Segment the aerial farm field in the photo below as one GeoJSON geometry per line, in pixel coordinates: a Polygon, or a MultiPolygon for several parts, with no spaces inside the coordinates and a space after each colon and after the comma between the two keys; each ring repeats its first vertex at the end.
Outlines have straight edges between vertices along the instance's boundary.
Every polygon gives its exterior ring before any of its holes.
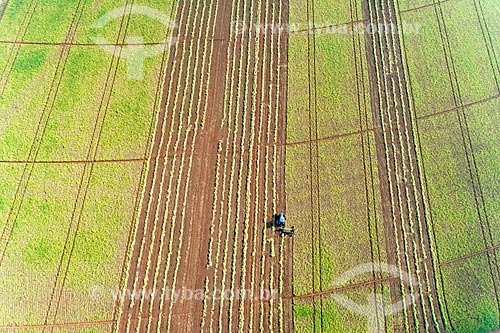
{"type": "Polygon", "coordinates": [[[381,294],[381,307],[376,309],[375,331],[440,332],[488,332],[500,329],[498,243],[500,221],[498,213],[500,201],[499,184],[499,56],[500,7],[496,1],[381,1],[335,1],[331,2],[290,0],[290,22],[312,22],[314,33],[291,32],[289,38],[286,173],[287,216],[299,230],[293,240],[294,328],[302,332],[367,332],[370,310],[357,311],[336,300],[335,295],[342,294],[360,306],[367,306],[369,295],[381,294]],[[397,33],[359,33],[359,23],[372,27],[388,22],[398,25],[397,33]],[[386,309],[406,295],[411,296],[395,314],[386,309]],[[346,272],[365,263],[374,263],[370,269],[351,271],[347,279],[337,280],[346,272]],[[403,271],[416,280],[414,285],[402,282],[403,271]],[[378,263],[389,263],[397,269],[390,272],[378,263]]]}
{"type": "Polygon", "coordinates": [[[2,0],[0,8],[0,331],[30,332],[489,332],[500,329],[500,100],[500,7],[497,0],[390,1],[336,0],[2,0]],[[295,235],[283,237],[272,225],[275,213],[286,212],[287,226],[295,226],[295,235]]]}

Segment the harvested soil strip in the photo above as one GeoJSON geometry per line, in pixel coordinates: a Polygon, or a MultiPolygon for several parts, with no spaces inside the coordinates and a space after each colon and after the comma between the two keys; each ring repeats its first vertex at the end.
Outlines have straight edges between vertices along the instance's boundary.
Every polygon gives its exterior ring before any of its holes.
{"type": "Polygon", "coordinates": [[[274,326],[273,330],[290,331],[282,316],[281,303],[253,298],[250,302],[236,298],[227,300],[192,299],[174,301],[168,297],[160,297],[168,290],[205,290],[205,296],[211,297],[212,291],[250,289],[258,296],[259,287],[279,286],[284,294],[290,284],[282,270],[286,267],[283,262],[269,255],[275,253],[281,240],[272,230],[267,230],[261,216],[269,216],[284,203],[283,190],[282,152],[284,148],[284,90],[282,85],[285,80],[279,61],[283,62],[284,35],[258,32],[238,32],[231,26],[232,20],[244,20],[246,25],[267,17],[268,22],[280,21],[286,7],[269,0],[256,2],[248,1],[211,0],[203,2],[181,1],[177,7],[178,42],[170,51],[164,86],[164,92],[152,147],[141,210],[136,228],[125,287],[131,291],[146,294],[122,300],[117,331],[193,331],[204,330],[235,331],[257,326],[267,331],[274,326]],[[279,276],[283,276],[282,282],[275,281],[279,276]],[[262,206],[274,211],[262,211],[262,206]],[[269,81],[271,89],[264,87],[269,81]],[[262,51],[264,38],[267,42],[262,51]]]}
{"type": "MultiPolygon", "coordinates": [[[[402,57],[398,23],[393,1],[369,1],[363,3],[363,17],[370,21],[371,32],[365,35],[367,56],[369,67],[372,112],[376,126],[375,135],[383,205],[384,225],[389,264],[396,265],[400,270],[416,277],[418,285],[410,285],[402,280],[391,283],[391,295],[393,303],[409,296],[409,302],[404,301],[407,307],[403,310],[405,330],[413,332],[443,332],[444,328],[436,284],[436,266],[431,236],[433,227],[429,224],[427,209],[423,195],[424,190],[415,142],[415,116],[409,102],[407,80],[402,57]]],[[[403,329],[396,323],[395,331],[399,331],[403,329]]]]}

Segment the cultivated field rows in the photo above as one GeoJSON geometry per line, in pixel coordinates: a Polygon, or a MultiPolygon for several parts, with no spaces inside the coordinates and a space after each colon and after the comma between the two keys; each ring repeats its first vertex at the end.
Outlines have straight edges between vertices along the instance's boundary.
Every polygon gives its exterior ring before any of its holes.
{"type": "MultiPolygon", "coordinates": [[[[499,15],[489,1],[449,1],[440,5],[430,2],[409,3],[401,1],[393,8],[391,3],[368,3],[363,12],[363,20],[355,15],[350,18],[340,15],[345,11],[337,8],[337,23],[366,22],[376,26],[382,22],[392,22],[400,28],[398,34],[377,33],[357,36],[327,33],[316,30],[313,37],[299,34],[290,36],[289,73],[290,95],[287,116],[287,209],[290,217],[304,222],[299,225],[305,234],[297,234],[294,246],[294,324],[298,331],[366,331],[365,319],[347,311],[358,324],[347,327],[345,321],[333,319],[345,311],[342,306],[321,295],[338,292],[330,282],[348,269],[365,262],[388,262],[398,266],[401,273],[408,272],[417,279],[419,285],[369,283],[373,293],[391,292],[388,304],[409,295],[408,307],[399,316],[386,318],[386,329],[400,331],[444,331],[452,328],[462,333],[476,329],[490,330],[498,327],[497,284],[498,269],[496,256],[498,228],[496,209],[499,201],[492,187],[497,182],[493,173],[498,164],[497,135],[489,121],[498,103],[496,22],[491,18],[499,15]],[[330,67],[338,60],[355,68],[359,82],[358,89],[346,89],[349,79],[342,86],[323,79],[324,70],[317,70],[330,59],[330,67]],[[361,126],[346,127],[336,126],[336,118],[342,114],[345,126],[359,108],[367,117],[361,126]],[[341,99],[345,111],[333,111],[338,103],[333,96],[351,91],[351,97],[341,99]],[[408,23],[420,25],[420,34],[403,33],[401,26],[408,23]],[[465,21],[472,23],[464,38],[460,25],[465,21]],[[472,279],[482,287],[475,292],[471,290],[472,279]],[[353,239],[345,238],[346,231],[354,231],[353,239]],[[374,55],[366,64],[365,53],[374,55]],[[353,39],[352,48],[343,40],[353,39]],[[379,182],[388,179],[385,189],[379,182]],[[368,81],[367,66],[373,76],[368,81]],[[364,225],[368,232],[355,229],[364,225]],[[336,43],[336,49],[325,47],[336,43]],[[325,108],[319,106],[326,99],[325,108]],[[312,264],[305,260],[312,256],[312,264]],[[330,40],[323,46],[321,40],[330,40]]],[[[291,1],[290,5],[300,17],[292,13],[298,21],[316,20],[319,7],[312,1],[291,1]]],[[[348,76],[350,71],[348,65],[334,72],[337,77],[348,76]]],[[[359,290],[364,279],[353,278],[350,282],[353,290],[359,290]]],[[[361,6],[351,3],[351,13],[359,13],[361,6]]],[[[373,279],[385,279],[376,273],[373,279]]],[[[332,8],[346,5],[332,3],[332,8]]]]}
{"type": "Polygon", "coordinates": [[[134,290],[196,289],[202,287],[208,296],[221,291],[233,291],[237,296],[226,299],[185,300],[178,303],[171,299],[147,298],[124,300],[117,329],[121,331],[130,330],[153,331],[201,329],[206,331],[253,328],[285,330],[286,320],[282,297],[285,292],[284,259],[284,240],[265,226],[284,201],[279,192],[283,180],[278,166],[281,160],[278,143],[283,142],[283,94],[281,65],[283,54],[277,51],[284,47],[281,34],[261,34],[251,29],[237,30],[229,23],[239,20],[249,27],[257,23],[278,22],[286,15],[286,8],[269,2],[222,2],[210,1],[203,3],[178,3],[177,13],[179,42],[172,48],[162,105],[157,127],[141,213],[134,238],[126,286],[134,290]],[[278,299],[259,300],[260,289],[278,289],[278,299]],[[252,290],[251,299],[240,297],[239,290],[252,290]],[[206,214],[207,207],[213,208],[213,213],[206,214]],[[263,82],[271,82],[270,91],[263,82]]]}
{"type": "MultiPolygon", "coordinates": [[[[109,131],[120,129],[127,120],[127,116],[118,119],[109,115],[116,111],[116,102],[129,87],[123,70],[126,64],[118,58],[122,48],[115,48],[113,57],[92,44],[73,46],[77,32],[82,26],[82,20],[96,7],[82,1],[66,9],[71,20],[59,27],[66,28],[65,37],[56,41],[64,44],[50,44],[54,41],[26,34],[42,22],[41,13],[51,14],[63,7],[53,7],[52,12],[37,1],[21,3],[12,1],[1,21],[2,43],[8,45],[1,80],[3,112],[9,113],[10,121],[2,141],[2,177],[14,186],[4,195],[9,209],[2,209],[2,250],[1,261],[2,289],[23,300],[2,305],[2,325],[21,323],[36,325],[112,319],[114,303],[110,291],[117,288],[124,257],[127,236],[132,218],[145,152],[148,128],[153,112],[154,94],[136,105],[135,113],[142,114],[141,136],[127,138],[130,150],[120,149],[128,158],[132,150],[136,159],[122,161],[126,164],[118,164],[112,159],[121,158],[105,153],[121,144],[109,131]],[[89,292],[95,287],[102,289],[104,300],[89,299],[89,292]],[[97,83],[86,84],[81,79],[86,68],[88,75],[97,77],[97,83]],[[69,137],[63,128],[74,128],[77,133],[83,128],[86,135],[69,137]],[[83,95],[72,98],[70,88],[80,90],[83,95]],[[25,311],[30,302],[35,302],[37,311],[25,311]],[[103,157],[111,161],[97,164],[89,163],[103,157]],[[15,166],[18,176],[6,177],[15,166]],[[41,45],[23,45],[28,39],[41,45]],[[9,22],[23,23],[13,27],[9,22]],[[122,75],[117,79],[117,71],[122,75]]],[[[114,43],[122,43],[127,37],[127,17],[125,13],[116,32],[114,43]]],[[[157,63],[148,65],[146,73],[156,75],[157,63]]],[[[137,102],[144,97],[135,95],[137,102]]]]}

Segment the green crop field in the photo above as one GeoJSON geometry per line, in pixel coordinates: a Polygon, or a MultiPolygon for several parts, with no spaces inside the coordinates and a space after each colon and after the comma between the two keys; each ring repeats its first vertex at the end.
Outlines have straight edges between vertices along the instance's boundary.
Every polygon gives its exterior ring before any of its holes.
{"type": "MultiPolygon", "coordinates": [[[[486,332],[499,328],[498,267],[497,250],[500,232],[498,180],[500,153],[499,127],[498,38],[500,11],[493,1],[457,1],[439,4],[428,1],[397,1],[395,8],[401,30],[404,23],[418,28],[411,33],[401,33],[402,57],[407,70],[407,79],[422,180],[424,184],[432,254],[435,258],[436,286],[440,311],[446,332],[486,332]]],[[[298,144],[287,147],[286,170],[287,214],[300,232],[295,236],[293,261],[294,307],[294,326],[297,332],[366,332],[367,317],[347,309],[329,296],[341,293],[361,305],[367,305],[367,295],[381,293],[386,295],[398,285],[377,282],[388,277],[375,270],[350,279],[346,289],[335,284],[335,280],[350,269],[364,263],[386,262],[392,240],[384,220],[380,173],[381,163],[377,157],[376,122],[373,117],[370,90],[369,64],[366,59],[367,35],[318,28],[309,34],[291,34],[289,38],[289,90],[287,132],[288,142],[298,144]],[[363,290],[367,293],[362,297],[351,295],[363,290]]],[[[307,22],[339,24],[366,20],[359,1],[331,2],[290,0],[290,24],[307,22]]],[[[387,331],[402,331],[409,311],[385,317],[387,331]]],[[[437,327],[416,327],[417,331],[434,332],[437,327]]],[[[385,299],[384,304],[394,302],[394,295],[385,299]]]]}
{"type": "MultiPolygon", "coordinates": [[[[119,288],[130,231],[140,193],[144,159],[148,151],[151,124],[157,111],[158,91],[163,56],[168,50],[144,61],[144,80],[131,80],[127,78],[128,62],[94,44],[90,38],[99,34],[114,43],[136,35],[144,35],[144,42],[162,42],[167,28],[161,23],[142,22],[140,18],[130,19],[126,32],[120,31],[120,19],[114,20],[100,30],[92,26],[96,20],[107,12],[123,5],[114,1],[34,1],[10,1],[0,22],[0,37],[2,78],[0,84],[0,218],[2,222],[0,248],[0,291],[0,326],[16,324],[29,325],[100,321],[107,322],[114,317],[115,302],[110,292],[119,288]],[[78,44],[69,47],[60,43],[78,44]],[[25,21],[31,15],[31,23],[25,21]]],[[[104,322],[102,327],[80,328],[53,328],[60,332],[101,332],[110,328],[104,322]]],[[[149,1],[142,4],[155,7],[168,15],[172,1],[149,1]]]]}
{"type": "Polygon", "coordinates": [[[140,0],[0,0],[0,331],[29,332],[215,331],[268,332],[418,332],[483,333],[500,330],[500,12],[499,0],[257,0],[140,0]],[[145,296],[142,292],[201,287],[205,297],[193,303],[145,296]],[[296,228],[292,238],[281,235],[270,220],[281,211],[286,213],[287,225],[296,228]],[[243,290],[277,292],[277,298],[245,300],[243,290]],[[230,290],[239,297],[209,299],[207,293],[230,290]],[[119,298],[118,292],[127,289],[134,294],[119,298]]]}

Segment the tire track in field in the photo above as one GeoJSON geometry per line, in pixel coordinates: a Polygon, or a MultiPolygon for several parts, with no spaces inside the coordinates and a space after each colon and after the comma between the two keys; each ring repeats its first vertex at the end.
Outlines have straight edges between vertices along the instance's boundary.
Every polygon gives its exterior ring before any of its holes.
{"type": "Polygon", "coordinates": [[[5,0],[1,2],[0,3],[0,22],[1,22],[7,8],[9,1],[10,0],[5,0]]]}
{"type": "MultiPolygon", "coordinates": [[[[313,293],[321,289],[321,271],[319,274],[320,286],[316,286],[316,260],[317,262],[316,253],[320,253],[320,237],[317,237],[320,231],[320,223],[316,227],[316,222],[319,218],[318,209],[319,211],[319,200],[318,202],[319,192],[318,183],[314,184],[314,179],[317,179],[318,165],[318,154],[317,108],[316,97],[317,92],[316,81],[316,61],[315,32],[308,34],[308,77],[309,111],[308,115],[309,119],[309,151],[310,191],[311,227],[311,252],[312,264],[311,268],[312,284],[313,293]]],[[[321,331],[323,327],[322,318],[322,309],[323,299],[320,297],[318,301],[314,296],[312,300],[314,310],[313,317],[314,332],[316,332],[316,302],[319,302],[320,313],[321,331]]],[[[312,22],[313,28],[315,24],[313,0],[307,0],[307,15],[308,21],[312,22]]],[[[318,259],[321,260],[321,254],[318,259]]],[[[321,262],[319,266],[321,270],[321,262]]]]}
{"type": "MultiPolygon", "coordinates": [[[[13,45],[10,52],[6,62],[5,66],[2,71],[2,75],[0,77],[0,96],[3,96],[6,87],[15,62],[20,49],[20,45],[13,45]]],[[[24,16],[19,29],[15,37],[15,41],[21,41],[23,40],[38,4],[39,0],[31,0],[28,8],[24,16]]],[[[3,18],[3,12],[2,15],[3,18]]],[[[0,20],[1,23],[1,17],[0,20]]]]}
{"type": "Polygon", "coordinates": [[[381,180],[381,188],[388,260],[399,267],[400,271],[417,277],[418,285],[408,285],[403,282],[391,284],[391,298],[395,302],[409,295],[411,301],[409,305],[404,299],[404,325],[406,330],[414,332],[438,332],[445,331],[438,297],[435,260],[427,208],[425,204],[424,191],[419,162],[415,144],[415,121],[413,111],[409,101],[407,76],[403,63],[400,40],[400,27],[393,2],[388,1],[369,1],[363,4],[363,16],[370,21],[372,34],[365,34],[371,89],[372,109],[375,121],[380,130],[375,132],[379,172],[381,180]]]}
{"type": "MultiPolygon", "coordinates": [[[[382,263],[382,256],[381,256],[378,221],[373,169],[372,152],[369,128],[365,83],[364,64],[362,59],[363,53],[361,42],[362,36],[356,35],[352,26],[352,39],[354,58],[354,65],[356,72],[356,91],[358,107],[358,120],[360,136],[364,178],[364,185],[366,205],[367,228],[371,252],[372,272],[372,281],[383,280],[383,275],[380,269],[380,265],[375,268],[376,263],[382,263]],[[372,206],[373,212],[369,211],[372,206]]],[[[350,0],[350,9],[351,21],[359,20],[358,13],[358,6],[357,1],[350,0]]],[[[380,315],[379,308],[375,308],[377,331],[387,331],[387,324],[379,322],[380,315]]],[[[373,283],[373,294],[384,294],[384,284],[380,283],[373,283]]],[[[381,304],[382,313],[385,313],[385,303],[381,304]]]]}
{"type": "MultiPolygon", "coordinates": [[[[62,294],[64,290],[66,279],[75,245],[88,191],[93,171],[94,163],[85,164],[80,183],[77,196],[72,215],[60,263],[58,267],[56,278],[52,295],[50,299],[45,321],[52,315],[52,321],[55,322],[58,314],[62,294]],[[57,294],[55,303],[55,307],[52,307],[55,294],[57,294]],[[63,272],[61,281],[58,280],[62,269],[63,272]]],[[[95,122],[93,133],[87,153],[86,160],[95,160],[97,154],[101,136],[114,85],[116,78],[122,51],[122,47],[115,47],[110,65],[109,66],[104,88],[95,122]]],[[[125,10],[121,20],[117,38],[117,44],[124,41],[126,37],[132,8],[133,4],[133,0],[125,4],[125,10]]]]}
{"type": "Polygon", "coordinates": [[[477,16],[483,37],[488,54],[489,60],[491,67],[495,80],[497,90],[500,94],[500,85],[499,81],[500,75],[500,68],[492,38],[490,30],[486,21],[483,8],[480,0],[474,0],[474,5],[477,16]]]}
{"type": "MultiPolygon", "coordinates": [[[[478,218],[482,234],[483,241],[486,248],[494,246],[490,223],[485,202],[479,172],[476,161],[470,131],[468,124],[467,117],[463,103],[461,89],[457,74],[452,50],[442,7],[439,3],[435,8],[434,6],[439,28],[440,35],[446,62],[455,104],[458,122],[460,129],[470,180],[472,184],[472,195],[473,193],[478,218]]],[[[498,258],[496,252],[487,252],[488,263],[494,291],[498,307],[500,317],[500,269],[498,265],[498,258]]]]}
{"type": "MultiPolygon", "coordinates": [[[[64,73],[65,66],[69,56],[71,47],[63,47],[59,55],[53,79],[37,125],[35,133],[29,152],[27,159],[30,163],[25,165],[15,193],[13,202],[0,236],[0,267],[1,265],[9,242],[27,190],[28,186],[35,164],[33,163],[37,158],[40,147],[44,136],[45,130],[47,124],[56,99],[58,90],[64,73]]],[[[74,37],[82,11],[79,12],[80,5],[86,0],[79,0],[75,11],[75,15],[72,21],[65,38],[67,41],[71,41],[74,37]]]]}

